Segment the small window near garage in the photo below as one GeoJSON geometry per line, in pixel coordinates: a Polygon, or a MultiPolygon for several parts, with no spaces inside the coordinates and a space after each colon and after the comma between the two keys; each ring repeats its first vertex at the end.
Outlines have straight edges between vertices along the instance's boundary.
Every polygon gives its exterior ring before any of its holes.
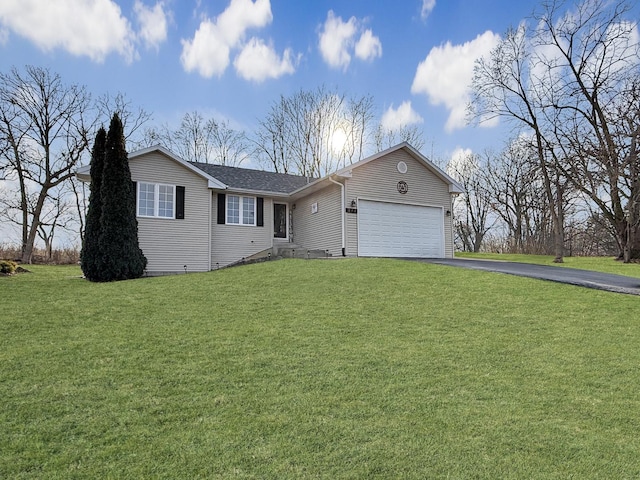
{"type": "Polygon", "coordinates": [[[174,218],[175,198],[176,187],[172,185],[138,182],[137,203],[137,214],[141,217],[174,218]]]}

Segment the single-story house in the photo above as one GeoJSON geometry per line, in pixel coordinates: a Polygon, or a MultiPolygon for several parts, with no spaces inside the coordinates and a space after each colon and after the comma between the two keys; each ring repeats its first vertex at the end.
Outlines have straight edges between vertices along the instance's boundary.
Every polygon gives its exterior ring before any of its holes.
{"type": "MultiPolygon", "coordinates": [[[[299,251],[322,251],[328,256],[397,257],[453,257],[452,199],[461,191],[461,186],[409,144],[402,143],[321,178],[314,178],[249,169],[185,161],[163,147],[151,147],[129,154],[131,177],[136,186],[136,206],[140,247],[148,260],[147,275],[216,270],[244,259],[277,254],[278,249],[289,248],[299,251]]],[[[78,170],[77,177],[84,181],[90,181],[88,165],[78,170]]]]}

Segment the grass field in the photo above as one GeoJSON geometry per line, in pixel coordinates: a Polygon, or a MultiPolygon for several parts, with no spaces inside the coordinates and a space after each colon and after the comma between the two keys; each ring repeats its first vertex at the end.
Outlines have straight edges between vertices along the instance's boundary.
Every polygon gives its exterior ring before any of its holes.
{"type": "Polygon", "coordinates": [[[511,276],[402,261],[378,259],[351,259],[336,261],[284,260],[207,273],[99,284],[83,281],[76,267],[32,267],[33,273],[0,278],[3,314],[0,323],[0,478],[488,478],[636,478],[640,476],[640,300],[636,297],[511,276]]]}

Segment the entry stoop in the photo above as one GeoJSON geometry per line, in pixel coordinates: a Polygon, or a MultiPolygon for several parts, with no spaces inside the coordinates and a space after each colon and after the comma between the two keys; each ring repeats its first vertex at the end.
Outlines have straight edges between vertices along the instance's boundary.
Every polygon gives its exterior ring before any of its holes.
{"type": "Polygon", "coordinates": [[[294,258],[311,259],[326,258],[331,256],[327,250],[315,249],[307,249],[296,246],[287,245],[286,247],[281,246],[275,247],[274,245],[274,250],[277,250],[276,256],[282,258],[294,258]]]}

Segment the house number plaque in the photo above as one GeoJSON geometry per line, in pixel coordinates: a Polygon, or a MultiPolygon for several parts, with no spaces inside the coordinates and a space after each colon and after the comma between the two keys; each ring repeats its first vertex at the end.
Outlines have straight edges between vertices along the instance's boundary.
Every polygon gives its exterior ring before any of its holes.
{"type": "Polygon", "coordinates": [[[404,181],[399,181],[397,185],[397,189],[399,193],[404,194],[406,194],[408,191],[408,184],[404,181]]]}

